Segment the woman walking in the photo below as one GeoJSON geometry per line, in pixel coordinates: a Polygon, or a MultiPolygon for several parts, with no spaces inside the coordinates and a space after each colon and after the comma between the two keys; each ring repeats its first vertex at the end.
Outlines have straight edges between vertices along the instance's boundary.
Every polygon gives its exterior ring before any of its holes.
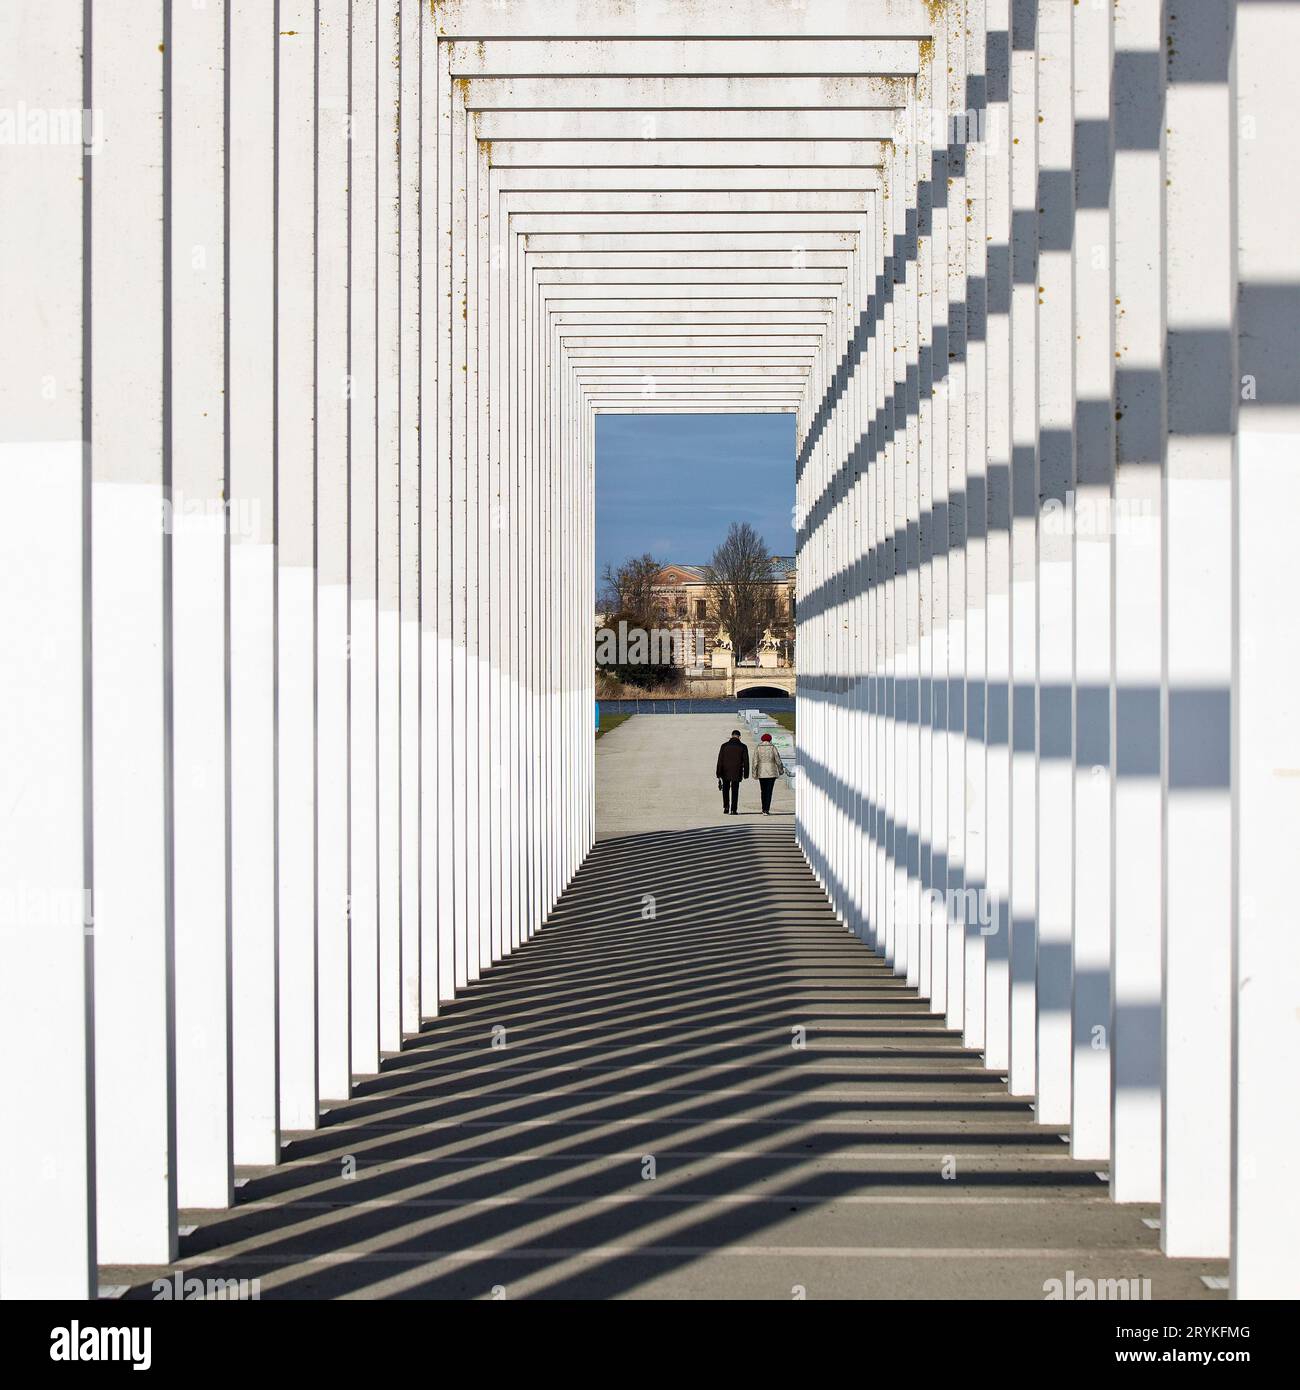
{"type": "Polygon", "coordinates": [[[764,733],[754,755],[754,775],[760,784],[762,813],[769,816],[774,785],[777,777],[784,774],[785,769],[779,752],[772,743],[771,734],[764,733]]]}

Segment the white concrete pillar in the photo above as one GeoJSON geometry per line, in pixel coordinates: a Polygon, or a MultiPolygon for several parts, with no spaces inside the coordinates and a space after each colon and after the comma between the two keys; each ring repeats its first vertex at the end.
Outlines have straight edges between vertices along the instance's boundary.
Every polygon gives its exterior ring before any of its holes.
{"type": "MultiPolygon", "coordinates": [[[[899,396],[906,357],[906,324],[899,293],[901,216],[904,193],[902,128],[885,162],[881,225],[883,270],[881,336],[883,418],[877,456],[882,476],[883,521],[885,536],[883,586],[885,721],[882,798],[888,814],[885,849],[884,954],[895,973],[906,973],[906,759],[902,649],[905,645],[905,439],[901,438],[899,396]]],[[[822,763],[832,767],[833,708],[827,705],[823,730],[822,763]]],[[[824,535],[822,561],[828,578],[833,572],[836,558],[830,531],[824,535]]],[[[833,672],[834,654],[828,639],[822,659],[833,672]]],[[[828,614],[826,638],[832,637],[835,615],[828,614]]],[[[827,871],[838,868],[833,859],[827,871]]]]}
{"type": "Polygon", "coordinates": [[[491,461],[491,403],[489,397],[488,331],[492,315],[490,284],[489,148],[476,139],[470,118],[465,125],[466,165],[471,177],[467,185],[467,228],[474,229],[467,246],[467,269],[471,278],[469,290],[474,307],[469,317],[467,401],[469,464],[478,485],[475,516],[477,575],[473,596],[475,642],[473,672],[476,691],[471,786],[474,792],[473,895],[469,928],[471,953],[476,955],[480,973],[494,962],[494,937],[499,939],[499,926],[493,931],[498,904],[493,894],[492,769],[492,742],[494,735],[493,609],[495,550],[493,542],[494,512],[498,506],[491,461]]]}
{"type": "MultiPolygon", "coordinates": [[[[905,566],[903,656],[903,712],[905,794],[907,834],[903,845],[906,894],[903,915],[904,936],[901,966],[910,985],[920,983],[920,929],[922,905],[919,866],[921,836],[920,627],[920,539],[919,342],[917,184],[922,152],[928,157],[928,140],[923,147],[917,126],[928,121],[928,109],[921,115],[914,95],[903,113],[903,187],[901,200],[902,298],[907,349],[902,361],[902,380],[898,388],[902,416],[904,497],[903,562],[905,566]]],[[[848,508],[844,508],[845,534],[838,547],[842,566],[850,538],[848,508]]],[[[847,846],[840,847],[841,858],[847,861],[847,846]]],[[[845,736],[842,726],[837,740],[842,746],[845,736]]],[[[836,665],[842,670],[845,664],[842,654],[836,665]]]]}
{"type": "Polygon", "coordinates": [[[445,169],[448,189],[451,258],[450,269],[450,357],[451,577],[452,668],[449,731],[452,805],[446,828],[452,852],[451,886],[454,986],[461,989],[478,976],[477,948],[471,961],[469,949],[471,873],[471,837],[477,830],[476,806],[471,806],[470,779],[471,757],[478,759],[470,732],[477,719],[468,630],[470,599],[476,572],[477,526],[473,510],[476,500],[466,452],[467,419],[469,304],[465,180],[466,174],[465,135],[466,115],[463,92],[457,92],[447,69],[445,90],[439,97],[450,106],[449,148],[447,162],[439,161],[440,180],[445,169]]]}
{"type": "Polygon", "coordinates": [[[439,939],[440,877],[439,799],[445,775],[439,701],[439,545],[438,436],[443,412],[437,409],[440,328],[437,154],[438,123],[437,86],[438,41],[431,8],[420,6],[420,98],[417,142],[420,150],[419,283],[418,385],[420,405],[418,444],[419,448],[420,738],[420,1015],[425,1018],[436,1016],[439,1004],[440,950],[439,939]]]}
{"type": "Polygon", "coordinates": [[[1038,440],[1037,411],[1038,99],[1037,95],[1036,0],[1013,0],[1011,14],[1010,158],[1011,162],[1011,468],[1010,491],[1011,539],[1011,859],[1009,965],[1010,989],[1008,1084],[1013,1095],[1032,1096],[1036,1088],[1037,1036],[1037,590],[1038,440]]]}
{"type": "Polygon", "coordinates": [[[162,524],[170,467],[165,413],[175,404],[167,387],[164,305],[165,237],[171,212],[164,194],[165,72],[169,31],[164,5],[110,0],[94,9],[89,107],[103,112],[103,135],[91,173],[91,353],[92,555],[94,912],[96,1152],[98,1259],[118,1263],[169,1262],[176,1249],[176,1147],[171,816],[167,780],[172,731],[167,673],[170,648],[169,539],[162,524]]]}
{"type": "Polygon", "coordinates": [[[1295,659],[1300,645],[1293,573],[1277,537],[1278,518],[1295,515],[1300,451],[1299,339],[1300,247],[1294,234],[1297,160],[1291,119],[1296,97],[1288,60],[1300,44],[1300,5],[1238,4],[1235,35],[1237,224],[1237,405],[1234,737],[1236,866],[1232,994],[1232,1293],[1235,1298],[1297,1298],[1300,1280],[1295,1254],[1300,1237],[1300,1216],[1295,1199],[1300,1124],[1292,1084],[1300,1066],[1300,949],[1292,923],[1286,874],[1278,868],[1289,860],[1300,785],[1295,659]]]}
{"type": "Polygon", "coordinates": [[[1114,15],[1114,247],[1115,457],[1112,614],[1114,641],[1114,736],[1112,742],[1112,981],[1110,1045],[1112,1108],[1111,1196],[1119,1202],[1159,1201],[1161,1186],[1161,935],[1163,876],[1161,663],[1163,612],[1161,520],[1165,424],[1163,284],[1164,146],[1161,112],[1164,69],[1160,0],[1122,0],[1114,15]]]}
{"type": "MultiPolygon", "coordinates": [[[[455,491],[452,458],[452,422],[450,411],[440,407],[436,417],[437,557],[436,590],[437,614],[437,724],[441,753],[436,785],[437,831],[437,921],[438,999],[451,1000],[457,984],[455,922],[455,780],[460,771],[455,754],[457,734],[452,712],[456,670],[455,583],[456,552],[460,539],[453,506],[455,491]]],[[[436,248],[436,375],[441,399],[450,399],[453,370],[452,339],[456,318],[452,274],[453,263],[452,184],[450,172],[452,153],[452,114],[451,83],[447,45],[434,44],[437,170],[436,248]]]]}
{"type": "Polygon", "coordinates": [[[416,0],[406,0],[400,10],[400,106],[398,128],[400,163],[400,500],[400,588],[401,936],[401,1032],[409,1034],[420,1030],[423,961],[422,904],[421,779],[422,774],[421,711],[421,414],[422,318],[421,287],[422,63],[421,58],[423,6],[416,0]]]}
{"type": "Polygon", "coordinates": [[[965,1017],[965,923],[967,780],[967,475],[968,293],[967,270],[967,148],[966,144],[967,64],[964,6],[949,5],[944,13],[947,30],[948,113],[948,298],[949,304],[947,401],[948,531],[948,687],[946,695],[946,725],[948,732],[947,787],[947,882],[946,1017],[949,1028],[962,1029],[965,1017]]]}
{"type": "Polygon", "coordinates": [[[1010,1049],[1011,755],[1010,733],[1011,615],[1012,322],[1011,201],[1011,0],[987,0],[984,126],[986,222],[986,364],[988,464],[986,486],[986,665],[985,736],[987,793],[984,900],[979,906],[977,931],[985,943],[984,1063],[991,1069],[1007,1069],[1010,1049]]]}
{"type": "Polygon", "coordinates": [[[0,548],[6,571],[0,590],[0,766],[4,766],[7,808],[0,822],[0,1047],[14,1061],[0,1096],[0,1143],[6,1176],[0,1187],[0,1298],[86,1299],[95,1292],[95,1201],[93,1107],[89,798],[85,681],[89,658],[89,456],[84,442],[90,404],[83,336],[86,173],[99,154],[102,130],[86,98],[85,13],[79,0],[59,0],[41,8],[9,6],[0,15],[0,84],[8,105],[45,121],[68,119],[59,139],[10,142],[0,160],[0,202],[11,211],[0,222],[0,297],[7,321],[0,342],[0,548]]]}
{"type": "Polygon", "coordinates": [[[932,617],[930,706],[931,736],[931,789],[928,921],[930,938],[930,973],[927,991],[933,1012],[946,1014],[948,969],[946,896],[949,882],[948,812],[949,808],[949,766],[952,744],[948,734],[949,678],[949,588],[950,536],[948,462],[949,454],[949,309],[948,250],[953,201],[947,184],[949,132],[947,58],[948,26],[939,25],[933,37],[931,111],[931,318],[933,341],[929,445],[931,506],[930,560],[932,617]]]}
{"type": "Polygon", "coordinates": [[[916,910],[916,986],[924,997],[930,994],[933,975],[934,758],[933,693],[935,663],[934,622],[935,527],[933,475],[933,440],[935,361],[934,285],[935,270],[933,228],[936,191],[933,181],[936,155],[934,129],[936,74],[932,42],[922,57],[917,86],[917,407],[918,645],[916,718],[918,729],[917,885],[919,893],[916,910]]]}
{"type": "Polygon", "coordinates": [[[980,931],[978,903],[987,886],[987,745],[986,741],[987,655],[987,290],[986,47],[985,0],[967,0],[965,34],[967,74],[962,136],[966,149],[966,187],[964,221],[966,268],[966,699],[966,813],[963,856],[965,888],[962,910],[965,931],[962,1035],[967,1046],[983,1049],[985,1034],[985,978],[986,938],[980,931]]]}
{"type": "MultiPolygon", "coordinates": [[[[918,153],[916,97],[909,97],[907,109],[900,111],[900,195],[894,207],[897,252],[898,310],[902,352],[895,354],[894,411],[900,486],[898,552],[901,572],[898,638],[900,682],[897,701],[898,730],[900,734],[900,811],[902,832],[897,850],[902,888],[898,926],[898,969],[910,985],[920,980],[920,881],[918,875],[920,832],[920,740],[918,683],[920,675],[920,505],[918,453],[918,304],[916,300],[916,177],[918,153]]],[[[845,627],[842,622],[835,670],[844,670],[845,627]]],[[[840,845],[837,858],[845,859],[845,846],[840,845]]],[[[845,517],[844,533],[847,540],[849,517],[845,517]]]]}
{"type": "Polygon", "coordinates": [[[277,50],[276,408],[277,568],[277,842],[278,890],[280,1118],[284,1129],[313,1129],[318,1120],[318,977],[316,925],[315,516],[315,238],[316,38],[315,5],[309,0],[282,0],[277,50]]]}
{"type": "Polygon", "coordinates": [[[1166,609],[1164,675],[1166,687],[1164,1013],[1164,1162],[1161,1240],[1165,1253],[1177,1256],[1223,1256],[1229,1251],[1231,924],[1230,688],[1232,665],[1232,431],[1235,420],[1233,185],[1233,98],[1230,79],[1233,6],[1225,0],[1206,0],[1191,10],[1166,4],[1166,350],[1168,430],[1164,546],[1166,609]]]}
{"type": "Polygon", "coordinates": [[[377,418],[378,155],[381,127],[378,110],[378,27],[380,18],[377,0],[355,0],[351,7],[351,109],[350,224],[349,501],[350,597],[350,774],[351,1072],[366,1076],[378,1072],[380,1041],[378,694],[378,527],[377,418]]]}
{"type": "Polygon", "coordinates": [[[1047,1124],[1066,1124],[1070,1118],[1073,878],[1073,629],[1072,496],[1074,485],[1074,447],[1073,180],[1072,5],[1065,0],[1044,0],[1038,11],[1038,453],[1040,517],[1038,559],[1037,1011],[1037,1120],[1047,1124]]]}
{"type": "Polygon", "coordinates": [[[349,433],[348,303],[350,154],[349,61],[350,31],[347,0],[325,0],[319,10],[317,122],[316,428],[316,578],[317,822],[316,873],[319,967],[319,1098],[346,1099],[351,1083],[350,956],[348,898],[349,848],[349,630],[349,433]]]}
{"type": "Polygon", "coordinates": [[[229,134],[226,154],[229,204],[241,213],[230,221],[228,248],[228,405],[230,572],[230,709],[231,1001],[234,1162],[274,1164],[279,1155],[279,1084],[275,830],[275,599],[274,344],[275,264],[274,197],[276,27],[260,0],[229,0],[229,134]]]}
{"type": "Polygon", "coordinates": [[[1113,173],[1111,8],[1073,6],[1075,391],[1074,612],[1075,724],[1072,1000],[1071,1153],[1077,1158],[1102,1161],[1110,1151],[1111,803],[1112,600],[1112,506],[1115,457],[1113,379],[1114,370],[1113,173]]]}
{"type": "Polygon", "coordinates": [[[378,265],[376,327],[377,492],[378,678],[378,882],[380,974],[379,1033],[381,1051],[396,1052],[401,1044],[402,934],[401,909],[401,475],[401,316],[400,171],[399,152],[401,79],[399,63],[400,0],[379,0],[377,31],[377,213],[378,265]]]}
{"type": "Polygon", "coordinates": [[[230,1205],[233,1176],[230,967],[231,945],[228,899],[227,600],[225,277],[225,2],[219,1],[203,8],[174,7],[171,15],[169,140],[170,182],[170,409],[169,413],[171,577],[172,767],[177,1135],[177,1200],[181,1206],[216,1208],[230,1205]]]}

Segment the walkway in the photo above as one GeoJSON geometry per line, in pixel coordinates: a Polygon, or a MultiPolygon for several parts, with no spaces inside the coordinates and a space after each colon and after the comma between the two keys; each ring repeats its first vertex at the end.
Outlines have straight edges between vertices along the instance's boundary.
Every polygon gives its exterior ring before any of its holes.
{"type": "MultiPolygon", "coordinates": [[[[1223,1263],[1169,1261],[1158,1253],[1154,1207],[1114,1205],[1092,1168],[1069,1160],[1057,1129],[1042,1126],[885,965],[837,924],[794,843],[790,817],[712,818],[713,780],[695,775],[720,725],[714,716],[636,717],[597,743],[601,791],[630,786],[599,842],[542,934],[490,972],[326,1119],[323,1131],[293,1140],[279,1168],[251,1170],[234,1212],[183,1214],[197,1229],[182,1239],[183,1269],[207,1278],[260,1278],[262,1296],[794,1298],[1043,1297],[1045,1280],[1150,1280],[1151,1298],[1211,1298],[1199,1275],[1224,1273],[1223,1263]]],[[[104,1270],[142,1298],[164,1270],[104,1270]]]]}
{"type": "MultiPolygon", "coordinates": [[[[734,714],[635,716],[599,741],[597,792],[597,839],[648,831],[683,830],[703,827],[756,824],[762,821],[758,785],[753,779],[742,784],[739,807],[741,813],[734,822],[721,813],[721,798],[714,773],[719,745],[740,725],[734,714]]],[[[793,824],[794,796],[789,780],[782,778],[774,789],[772,822],[778,821],[789,831],[793,824]]],[[[741,728],[752,757],[757,738],[741,728]]]]}

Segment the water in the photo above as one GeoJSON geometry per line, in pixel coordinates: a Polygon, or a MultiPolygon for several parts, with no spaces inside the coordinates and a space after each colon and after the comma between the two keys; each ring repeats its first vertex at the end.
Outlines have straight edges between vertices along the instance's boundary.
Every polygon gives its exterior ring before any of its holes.
{"type": "Polygon", "coordinates": [[[738,713],[743,709],[758,709],[768,712],[794,712],[796,700],[792,697],[739,697],[729,700],[701,698],[645,699],[610,699],[597,701],[597,720],[601,711],[611,714],[685,714],[738,713]]]}

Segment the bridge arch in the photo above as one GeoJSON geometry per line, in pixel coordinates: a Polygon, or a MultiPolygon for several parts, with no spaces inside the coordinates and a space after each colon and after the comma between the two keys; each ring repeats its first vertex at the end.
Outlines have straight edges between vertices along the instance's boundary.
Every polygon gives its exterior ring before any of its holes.
{"type": "Polygon", "coordinates": [[[793,693],[793,681],[788,685],[779,684],[775,682],[768,682],[760,684],[742,685],[738,684],[735,694],[737,698],[756,698],[787,697],[793,693]]]}

